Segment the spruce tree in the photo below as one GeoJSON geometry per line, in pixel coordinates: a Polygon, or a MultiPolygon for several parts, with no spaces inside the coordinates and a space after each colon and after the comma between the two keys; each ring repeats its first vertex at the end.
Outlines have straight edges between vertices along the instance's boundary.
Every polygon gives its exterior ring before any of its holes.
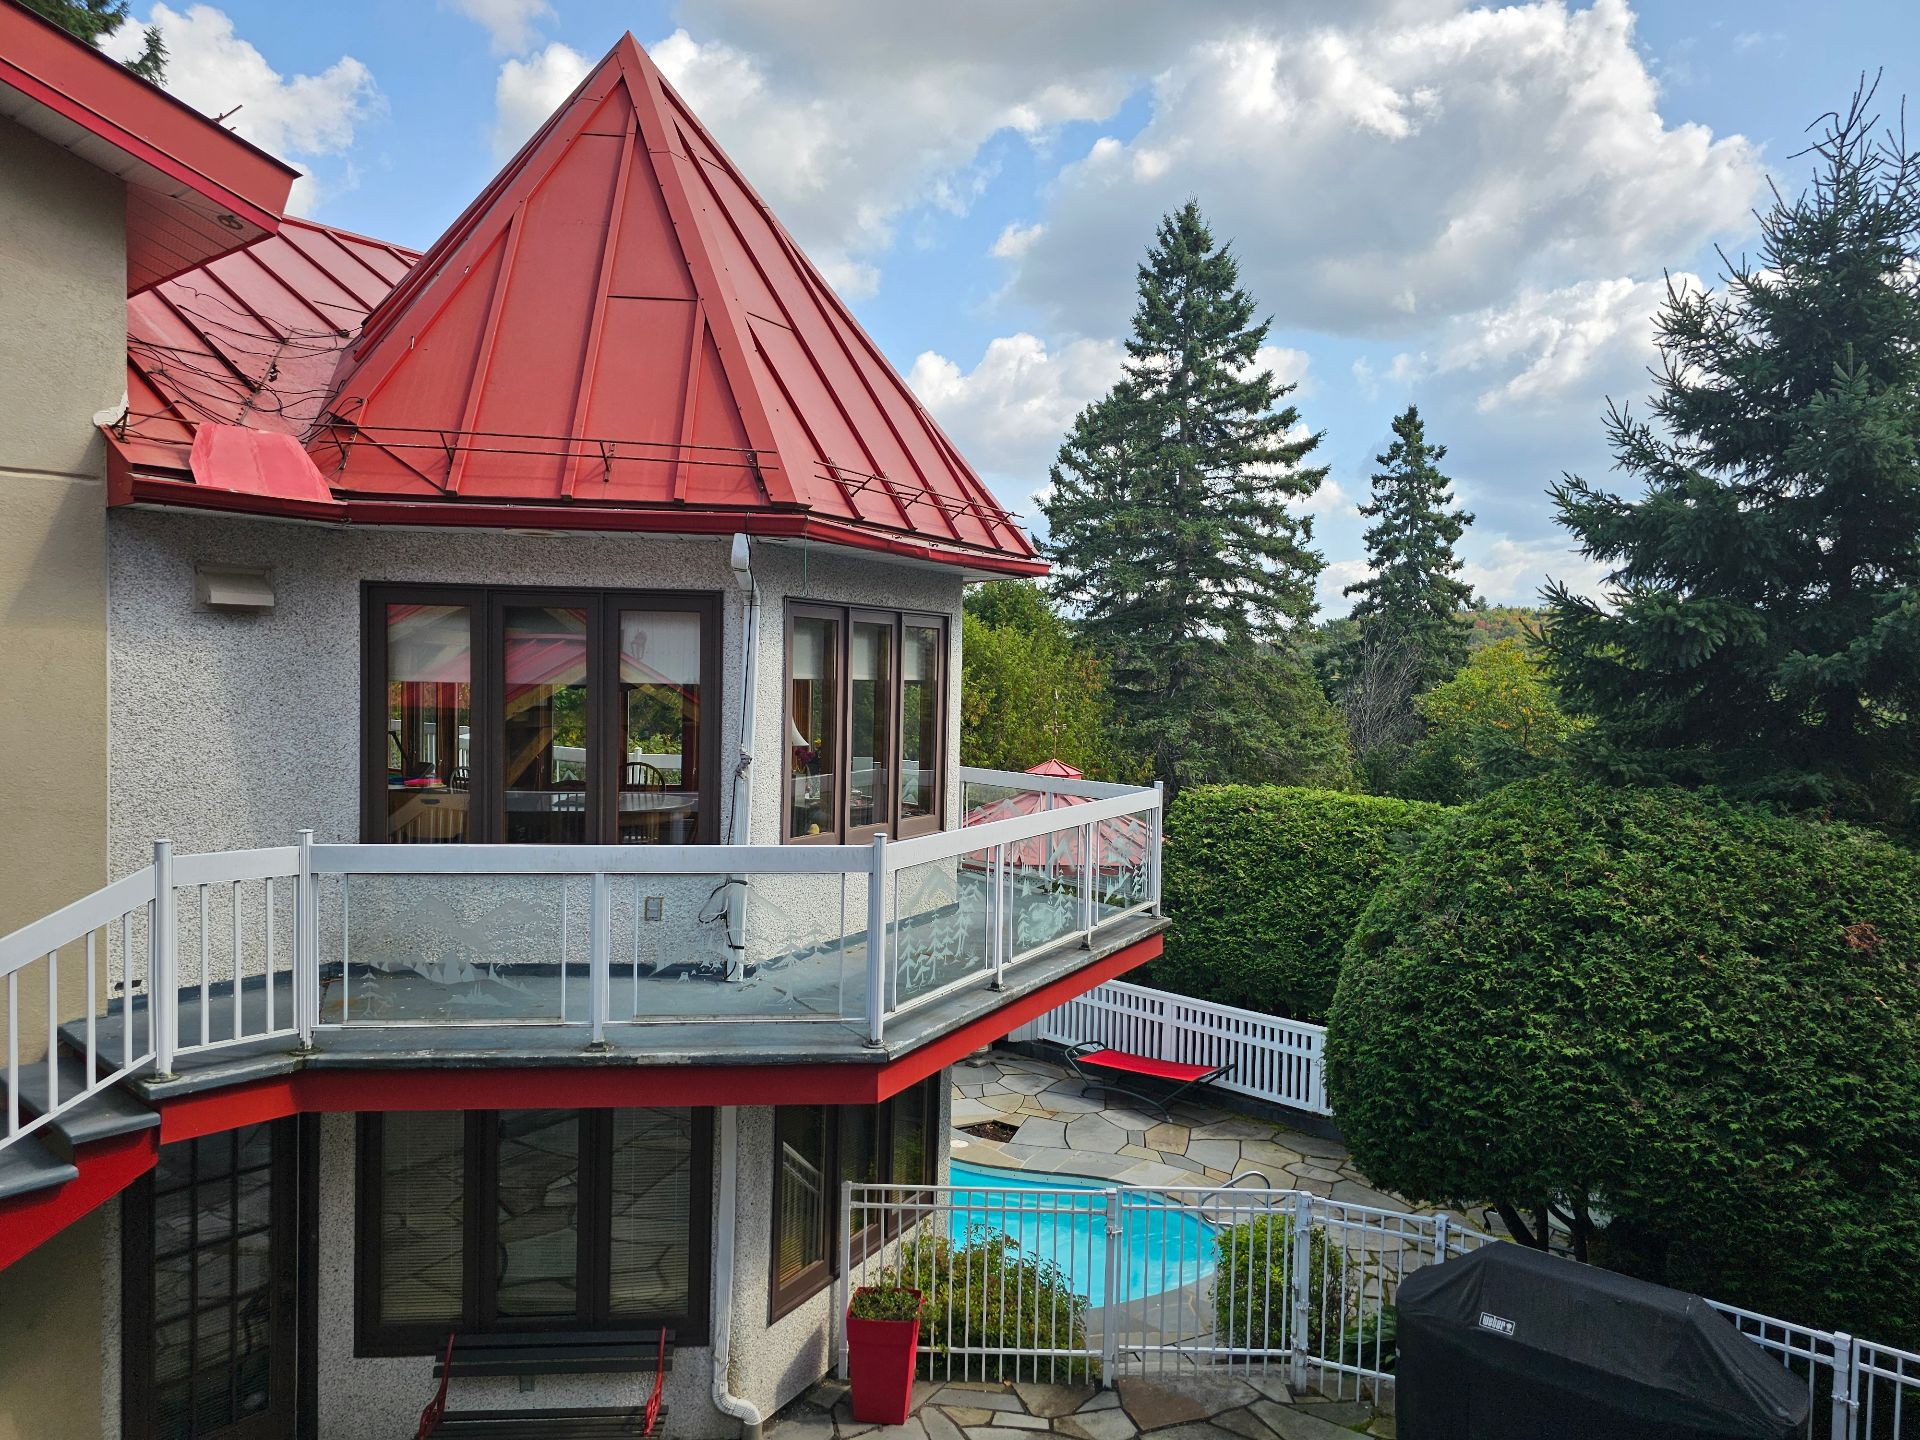
{"type": "MultiPolygon", "coordinates": [[[[89,45],[96,45],[126,21],[129,9],[128,0],[23,0],[26,8],[57,24],[89,45]]],[[[126,65],[134,73],[157,84],[165,78],[166,47],[157,27],[148,26],[143,34],[142,53],[126,65]]]]}
{"type": "Polygon", "coordinates": [[[1464,564],[1453,549],[1474,517],[1455,506],[1450,481],[1438,468],[1447,447],[1428,442],[1417,407],[1411,405],[1392,422],[1394,441],[1375,461],[1383,468],[1372,476],[1372,500],[1356,508],[1372,522],[1363,535],[1370,577],[1345,588],[1345,594],[1359,597],[1351,613],[1361,637],[1375,632],[1409,648],[1415,660],[1417,689],[1424,690],[1453,677],[1466,661],[1472,626],[1464,611],[1472,604],[1472,587],[1457,577],[1464,564]]]}
{"type": "Polygon", "coordinates": [[[1272,322],[1258,319],[1228,246],[1215,242],[1195,203],[1163,219],[1137,278],[1138,298],[1123,376],[1113,389],[1079,415],[1051,470],[1052,493],[1044,503],[1056,592],[1078,611],[1080,629],[1106,664],[1124,745],[1148,756],[1156,774],[1174,787],[1199,780],[1308,778],[1345,771],[1344,744],[1329,737],[1338,724],[1292,651],[1293,632],[1314,613],[1314,580],[1324,561],[1310,548],[1311,522],[1286,507],[1313,493],[1327,472],[1304,464],[1322,437],[1300,433],[1298,411],[1280,403],[1291,389],[1255,365],[1272,322]]]}
{"type": "Polygon", "coordinates": [[[1865,86],[1844,113],[1823,117],[1812,188],[1792,202],[1777,194],[1762,220],[1759,261],[1730,262],[1720,293],[1670,291],[1655,328],[1662,359],[1648,421],[1613,407],[1607,421],[1618,467],[1646,486],[1644,496],[1628,499],[1571,476],[1553,489],[1561,520],[1610,571],[1608,606],[1550,584],[1546,645],[1564,700],[1595,719],[1592,756],[1622,779],[1671,779],[1893,823],[1913,823],[1920,724],[1920,165],[1897,134],[1882,135],[1865,86]]]}
{"type": "Polygon", "coordinates": [[[1372,523],[1363,535],[1370,577],[1346,588],[1345,594],[1359,597],[1352,610],[1353,637],[1337,660],[1337,691],[1370,789],[1385,790],[1420,730],[1414,697],[1452,678],[1466,661],[1472,625],[1462,612],[1472,601],[1471,587],[1457,577],[1464,565],[1453,549],[1473,517],[1454,506],[1450,480],[1437,467],[1447,448],[1429,442],[1416,406],[1411,405],[1391,423],[1395,439],[1377,458],[1370,503],[1357,507],[1372,523]]]}

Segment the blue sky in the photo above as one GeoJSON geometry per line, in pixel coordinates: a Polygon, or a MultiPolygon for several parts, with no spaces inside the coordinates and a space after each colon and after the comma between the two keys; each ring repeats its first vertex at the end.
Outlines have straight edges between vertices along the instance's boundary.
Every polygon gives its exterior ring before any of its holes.
{"type": "Polygon", "coordinates": [[[1492,600],[1528,602],[1547,573],[1592,589],[1598,577],[1552,522],[1543,488],[1564,469],[1597,476],[1608,467],[1598,419],[1606,396],[1641,396],[1662,276],[1717,278],[1713,244],[1746,245],[1767,178],[1797,190],[1805,125],[1845,99],[1860,72],[1884,68],[1883,101],[1920,90],[1920,7],[1873,0],[1816,7],[1773,0],[1603,0],[1479,7],[1448,0],[1050,0],[987,0],[941,9],[865,0],[441,0],[160,6],[134,1],[135,20],[161,24],[174,55],[170,87],[231,123],[308,171],[295,206],[323,221],[420,247],[431,241],[594,58],[629,28],[655,56],[1005,500],[1039,526],[1033,498],[1067,421],[1111,382],[1130,309],[1132,270],[1161,212],[1192,194],[1243,259],[1243,278],[1275,323],[1266,363],[1287,380],[1333,474],[1310,508],[1329,568],[1321,589],[1330,614],[1361,567],[1360,519],[1353,512],[1397,408],[1417,401],[1476,520],[1465,546],[1471,578],[1492,600]]]}

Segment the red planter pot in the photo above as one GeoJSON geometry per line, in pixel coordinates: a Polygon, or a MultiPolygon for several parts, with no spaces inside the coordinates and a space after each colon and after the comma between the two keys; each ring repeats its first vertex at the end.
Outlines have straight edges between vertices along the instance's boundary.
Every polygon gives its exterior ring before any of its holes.
{"type": "MultiPolygon", "coordinates": [[[[854,1419],[866,1424],[901,1425],[909,1418],[921,1321],[918,1316],[910,1321],[855,1319],[850,1310],[846,1320],[854,1419]]],[[[923,1299],[919,1291],[913,1292],[917,1300],[923,1299]]]]}

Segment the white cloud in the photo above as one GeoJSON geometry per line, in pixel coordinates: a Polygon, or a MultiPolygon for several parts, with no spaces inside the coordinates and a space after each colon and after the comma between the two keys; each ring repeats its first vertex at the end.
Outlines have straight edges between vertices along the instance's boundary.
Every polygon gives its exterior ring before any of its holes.
{"type": "Polygon", "coordinates": [[[1025,254],[1045,230],[1044,225],[1037,223],[1024,225],[1014,221],[1005,227],[992,245],[990,252],[994,257],[1004,259],[1017,259],[1025,254]]]}
{"type": "Polygon", "coordinates": [[[1353,600],[1344,593],[1347,586],[1358,583],[1371,575],[1371,570],[1364,558],[1329,561],[1320,572],[1316,581],[1316,597],[1323,613],[1323,618],[1345,614],[1351,608],[1353,600]]]}
{"type": "Polygon", "coordinates": [[[1045,474],[1075,417],[1085,406],[1105,393],[1119,377],[1125,353],[1116,341],[1075,340],[1053,351],[1033,334],[1019,333],[993,339],[971,372],[932,350],[918,355],[907,378],[909,385],[952,437],[961,450],[989,479],[999,479],[1024,497],[1045,474]]]}
{"type": "MultiPolygon", "coordinates": [[[[1655,357],[1654,316],[1666,299],[1668,279],[1643,281],[1620,277],[1587,281],[1549,291],[1527,291],[1508,304],[1467,315],[1449,325],[1440,344],[1431,353],[1396,355],[1387,378],[1400,386],[1436,376],[1462,376],[1476,386],[1475,406],[1482,414],[1523,406],[1587,405],[1613,385],[1634,380],[1655,357]]],[[[1699,276],[1678,271],[1669,278],[1677,291],[1696,292],[1705,287],[1699,276]]]]}
{"type": "Polygon", "coordinates": [[[442,5],[486,28],[495,52],[505,54],[520,54],[529,49],[537,37],[538,22],[552,15],[554,8],[545,0],[441,0],[442,5]]]}
{"type": "Polygon", "coordinates": [[[1564,539],[1555,537],[1519,541],[1505,534],[1482,534],[1470,529],[1460,548],[1465,564],[1460,576],[1492,603],[1537,604],[1541,587],[1548,577],[1564,582],[1577,593],[1600,595],[1605,567],[1569,549],[1564,539]]]}
{"type": "Polygon", "coordinates": [[[1221,237],[1234,240],[1247,287],[1289,323],[1345,334],[1392,333],[1503,303],[1522,288],[1550,290],[1596,274],[1647,274],[1715,237],[1745,230],[1762,174],[1756,149],[1740,137],[1716,138],[1702,125],[1668,125],[1659,115],[1657,89],[1635,44],[1627,0],[1599,0],[1584,9],[1538,0],[1499,8],[1356,19],[1336,27],[1278,16],[1230,30],[1215,26],[1156,75],[1149,123],[1131,140],[1103,136],[1057,180],[1045,230],[1021,260],[1016,292],[1082,334],[1110,328],[1127,312],[1132,266],[1156,216],[1194,195],[1221,237]]]}
{"type": "MultiPolygon", "coordinates": [[[[975,187],[971,174],[986,140],[1010,131],[1043,151],[1065,123],[1106,118],[1198,33],[1268,14],[1271,0],[1191,0],[1183,5],[1112,6],[1107,0],[980,0],[964,5],[883,5],[877,0],[829,0],[802,6],[785,0],[683,0],[675,12],[684,27],[649,48],[657,62],[823,269],[853,258],[871,265],[885,254],[902,213],[921,204],[963,210],[975,187]]],[[[1433,12],[1454,0],[1291,0],[1290,13],[1320,16],[1433,12]]]]}
{"type": "Polygon", "coordinates": [[[524,59],[509,59],[503,64],[496,81],[495,117],[491,137],[495,158],[506,159],[567,99],[587,73],[590,62],[580,53],[557,41],[524,59]]]}
{"type": "MultiPolygon", "coordinates": [[[[255,144],[292,163],[344,155],[352,148],[358,124],[379,111],[383,102],[370,70],[358,59],[345,55],[318,74],[286,76],[275,70],[255,46],[237,34],[228,14],[200,3],[179,11],[157,3],[146,18],[131,17],[102,41],[102,49],[123,62],[139,55],[147,26],[159,27],[168,50],[165,86],[176,97],[211,116],[227,116],[223,123],[255,144]]],[[[296,183],[291,209],[304,211],[321,192],[351,184],[350,174],[317,182],[309,174],[296,183]]]]}
{"type": "Polygon", "coordinates": [[[1269,371],[1277,385],[1297,387],[1288,399],[1297,400],[1311,391],[1309,376],[1310,356],[1303,350],[1266,344],[1256,351],[1253,369],[1269,371]]]}
{"type": "MultiPolygon", "coordinates": [[[[1289,502],[1288,509],[1298,515],[1327,516],[1351,512],[1354,507],[1350,496],[1337,479],[1328,475],[1311,494],[1289,502]]],[[[1309,463],[1316,461],[1319,457],[1309,457],[1309,463]]]]}

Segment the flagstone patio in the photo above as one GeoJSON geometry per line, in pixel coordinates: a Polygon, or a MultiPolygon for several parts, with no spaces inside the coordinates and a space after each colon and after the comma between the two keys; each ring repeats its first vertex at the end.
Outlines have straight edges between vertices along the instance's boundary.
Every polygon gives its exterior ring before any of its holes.
{"type": "Polygon", "coordinates": [[[1404,1200],[1370,1186],[1339,1141],[1201,1103],[1175,1102],[1167,1120],[1137,1108],[1125,1097],[1088,1086],[1058,1065],[997,1048],[953,1066],[953,1158],[971,1163],[1059,1174],[1075,1174],[1158,1188],[1224,1182],[1257,1172],[1274,1188],[1306,1190],[1331,1199],[1395,1209],[1411,1209],[1404,1200]],[[1016,1127],[1013,1139],[1001,1141],[966,1133],[964,1127],[994,1121],[1016,1127]]]}
{"type": "Polygon", "coordinates": [[[1395,1422],[1360,1402],[1291,1397],[1280,1374],[1255,1372],[1121,1379],[1114,1389],[1029,1383],[967,1382],[919,1382],[914,1389],[914,1412],[902,1426],[878,1427],[854,1420],[846,1382],[828,1378],[780,1413],[768,1427],[768,1440],[1040,1440],[1042,1435],[1070,1440],[1131,1440],[1144,1435],[1159,1440],[1352,1440],[1356,1433],[1392,1437],[1395,1422]]]}

